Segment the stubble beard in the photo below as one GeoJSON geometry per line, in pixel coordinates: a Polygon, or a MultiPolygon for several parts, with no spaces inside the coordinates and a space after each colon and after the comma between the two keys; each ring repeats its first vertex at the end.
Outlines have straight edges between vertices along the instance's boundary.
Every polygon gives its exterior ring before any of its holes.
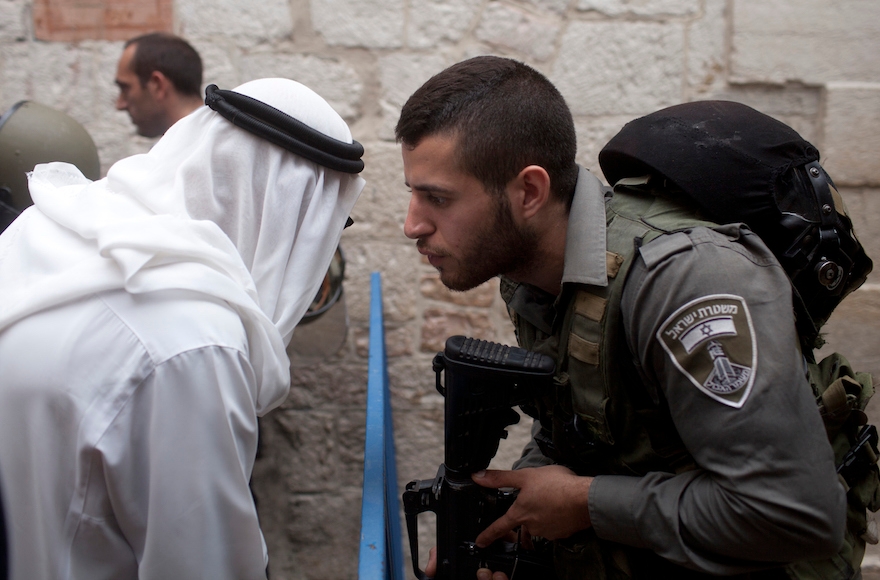
{"type": "Polygon", "coordinates": [[[518,226],[513,219],[508,199],[503,195],[496,195],[492,221],[479,230],[473,238],[472,242],[456,260],[458,270],[440,269],[440,280],[448,289],[455,291],[468,291],[496,276],[517,272],[527,271],[534,261],[537,251],[537,235],[533,230],[518,226]]]}
{"type": "Polygon", "coordinates": [[[152,115],[145,118],[141,118],[139,123],[134,121],[132,117],[132,121],[136,126],[137,134],[143,137],[154,138],[163,136],[165,132],[165,127],[164,120],[157,115],[152,115]]]}

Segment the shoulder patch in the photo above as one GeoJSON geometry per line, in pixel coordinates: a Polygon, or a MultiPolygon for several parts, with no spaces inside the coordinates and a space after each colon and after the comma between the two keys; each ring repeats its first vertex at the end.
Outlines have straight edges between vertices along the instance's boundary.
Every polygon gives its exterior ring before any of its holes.
{"type": "Polygon", "coordinates": [[[658,331],[656,336],[676,367],[698,388],[710,397],[728,406],[739,408],[745,403],[752,388],[757,362],[757,353],[754,342],[754,330],[749,310],[743,298],[734,295],[716,294],[702,297],[685,304],[665,320],[658,331]]]}

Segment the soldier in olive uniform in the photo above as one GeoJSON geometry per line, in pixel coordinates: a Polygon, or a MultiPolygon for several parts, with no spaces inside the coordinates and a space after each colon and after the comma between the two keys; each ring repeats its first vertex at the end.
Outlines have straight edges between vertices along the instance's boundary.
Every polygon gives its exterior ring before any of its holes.
{"type": "MultiPolygon", "coordinates": [[[[412,193],[404,230],[451,290],[468,290],[497,275],[521,346],[552,356],[558,365],[554,393],[523,408],[535,419],[532,439],[513,471],[477,472],[473,480],[488,487],[518,487],[519,494],[511,509],[476,538],[483,547],[515,529],[553,542],[555,569],[559,578],[703,578],[707,577],[788,578],[784,567],[794,562],[823,561],[836,579],[856,576],[865,544],[848,528],[847,507],[865,512],[865,501],[854,508],[836,471],[836,457],[815,400],[825,386],[815,384],[812,349],[819,344],[818,329],[841,299],[864,281],[872,266],[855,238],[838,194],[818,163],[818,151],[788,127],[742,104],[711,102],[674,107],[628,125],[599,157],[614,193],[575,161],[575,135],[571,115],[560,93],[541,74],[514,60],[479,56],[450,67],[425,83],[405,104],[395,132],[402,148],[405,180],[412,193]],[[679,161],[680,184],[642,158],[679,161]],[[730,158],[729,166],[713,171],[697,159],[707,150],[710,158],[730,158]],[[813,189],[823,187],[828,203],[819,204],[813,189]]],[[[871,390],[862,374],[846,408],[847,436],[858,435],[857,420],[871,390]]]]}

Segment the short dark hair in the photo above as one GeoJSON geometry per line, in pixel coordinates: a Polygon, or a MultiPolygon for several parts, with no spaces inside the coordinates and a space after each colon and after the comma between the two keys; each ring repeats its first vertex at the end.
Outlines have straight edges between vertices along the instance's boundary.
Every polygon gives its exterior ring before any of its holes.
{"type": "Polygon", "coordinates": [[[480,56],[463,61],[444,70],[430,79],[411,96],[403,107],[395,131],[396,139],[405,146],[414,147],[425,137],[443,133],[457,136],[459,140],[458,160],[460,167],[480,180],[490,192],[500,192],[524,167],[534,164],[542,167],[549,173],[553,195],[570,206],[577,180],[576,141],[573,119],[565,100],[553,84],[539,72],[518,61],[494,56],[480,56]]]}
{"type": "Polygon", "coordinates": [[[172,34],[158,32],[141,35],[126,41],[125,48],[135,44],[135,52],[132,62],[132,68],[142,86],[145,86],[153,71],[159,71],[169,79],[180,94],[195,96],[201,96],[201,89],[203,68],[201,59],[197,51],[185,40],[172,34]]]}

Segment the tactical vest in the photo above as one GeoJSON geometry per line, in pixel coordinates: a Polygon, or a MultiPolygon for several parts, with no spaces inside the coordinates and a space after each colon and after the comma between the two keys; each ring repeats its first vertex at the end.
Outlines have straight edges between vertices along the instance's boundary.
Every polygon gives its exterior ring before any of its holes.
{"type": "Polygon", "coordinates": [[[508,304],[520,345],[553,357],[557,362],[556,392],[525,411],[542,421],[546,431],[537,437],[545,454],[584,475],[608,474],[641,475],[650,471],[676,472],[687,468],[691,463],[673,425],[661,393],[648,392],[626,344],[620,317],[620,304],[625,280],[637,249],[663,234],[697,226],[717,227],[714,223],[701,220],[694,211],[659,196],[629,194],[620,188],[606,204],[606,262],[609,282],[606,287],[578,284],[566,285],[558,304],[567,304],[562,320],[554,322],[559,331],[548,331],[547,325],[542,329],[517,310],[517,302],[528,289],[503,279],[501,292],[508,304]]]}
{"type": "MultiPolygon", "coordinates": [[[[528,307],[530,289],[502,278],[501,290],[521,346],[551,356],[558,362],[554,393],[522,409],[542,424],[534,436],[544,455],[582,475],[615,474],[640,476],[652,471],[676,473],[695,467],[675,429],[662,393],[648,390],[625,340],[619,307],[626,277],[638,249],[661,235],[700,226],[721,229],[717,224],[701,219],[696,210],[638,188],[639,180],[623,180],[606,206],[607,287],[567,284],[557,304],[568,305],[558,320],[538,321],[528,307]]],[[[669,577],[684,578],[711,577],[675,566],[652,552],[603,541],[588,529],[554,545],[558,578],[620,579],[669,577]]],[[[856,440],[860,421],[852,419],[862,411],[873,392],[868,374],[852,372],[845,360],[837,354],[816,365],[811,351],[807,352],[812,386],[827,426],[832,423],[829,434],[839,465],[856,440]]],[[[837,560],[794,564],[788,568],[741,575],[734,578],[795,578],[848,579],[859,567],[864,551],[867,524],[865,510],[880,508],[880,496],[876,466],[872,464],[849,485],[847,536],[837,560]]]]}

